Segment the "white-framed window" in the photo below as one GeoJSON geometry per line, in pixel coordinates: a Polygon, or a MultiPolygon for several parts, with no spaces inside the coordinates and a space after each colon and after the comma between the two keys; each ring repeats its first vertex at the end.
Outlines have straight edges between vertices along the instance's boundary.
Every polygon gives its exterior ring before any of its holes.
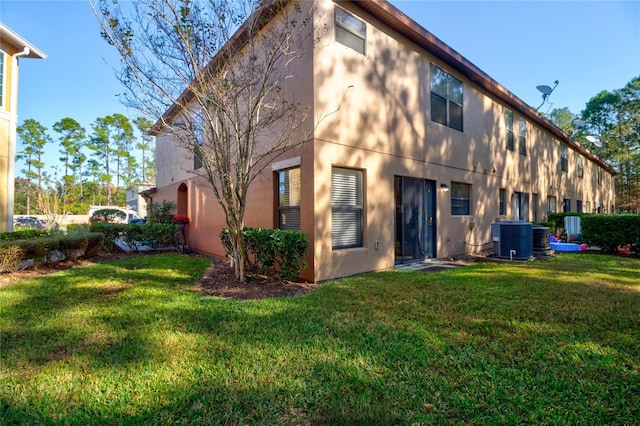
{"type": "Polygon", "coordinates": [[[519,146],[519,154],[525,156],[527,155],[526,138],[527,140],[527,128],[526,121],[523,119],[519,119],[519,136],[518,140],[519,146]]]}
{"type": "Polygon", "coordinates": [[[363,228],[364,220],[363,203],[364,199],[363,188],[364,174],[362,170],[333,167],[331,179],[332,236],[332,249],[336,250],[359,247],[363,247],[363,228]]]}
{"type": "Polygon", "coordinates": [[[355,16],[341,8],[335,6],[334,10],[335,34],[336,41],[364,55],[366,54],[366,26],[365,22],[355,17],[355,16]]]}
{"type": "Polygon", "coordinates": [[[506,189],[504,188],[500,188],[499,191],[499,215],[502,216],[506,215],[506,189]]]}
{"type": "Polygon", "coordinates": [[[566,172],[568,171],[568,155],[569,157],[568,150],[569,152],[568,147],[565,143],[561,143],[560,147],[561,161],[561,171],[566,172]]]}
{"type": "Polygon", "coordinates": [[[514,122],[513,116],[513,112],[507,109],[504,116],[506,133],[506,149],[514,152],[514,130],[513,126],[514,122]]]}
{"type": "Polygon", "coordinates": [[[300,167],[296,167],[290,169],[278,171],[278,228],[285,230],[291,230],[300,231],[301,214],[300,212],[301,200],[301,190],[300,167]]]}
{"type": "Polygon", "coordinates": [[[451,182],[451,213],[453,216],[470,215],[470,205],[471,185],[463,183],[455,182],[451,182]]]}
{"type": "Polygon", "coordinates": [[[585,212],[588,213],[592,213],[591,208],[591,203],[590,201],[586,201],[585,204],[585,212]]]}
{"type": "Polygon", "coordinates": [[[459,131],[463,131],[463,83],[459,80],[431,63],[431,120],[459,131]]]}

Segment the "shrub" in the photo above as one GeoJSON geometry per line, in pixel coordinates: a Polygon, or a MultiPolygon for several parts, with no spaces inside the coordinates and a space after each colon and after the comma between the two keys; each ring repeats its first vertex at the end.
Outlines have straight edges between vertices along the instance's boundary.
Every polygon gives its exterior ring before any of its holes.
{"type": "Polygon", "coordinates": [[[24,257],[24,253],[22,249],[18,246],[14,245],[7,245],[5,246],[0,246],[0,272],[14,272],[18,270],[20,263],[24,257]]]}
{"type": "Polygon", "coordinates": [[[73,224],[68,224],[66,227],[67,232],[70,233],[86,232],[90,232],[89,228],[89,224],[83,223],[77,223],[73,224]]]}
{"type": "Polygon", "coordinates": [[[12,232],[0,233],[0,241],[8,241],[21,240],[40,237],[47,235],[49,233],[45,230],[35,229],[23,229],[25,230],[14,231],[12,232]]]}
{"type": "Polygon", "coordinates": [[[100,209],[95,211],[89,219],[91,223],[97,222],[116,223],[126,223],[127,219],[127,214],[119,209],[106,208],[104,209],[100,209]]]}
{"type": "Polygon", "coordinates": [[[18,267],[21,261],[25,259],[33,259],[36,264],[40,264],[50,261],[52,252],[57,251],[67,259],[74,259],[78,257],[79,252],[84,253],[84,257],[91,257],[97,254],[103,235],[99,233],[77,233],[68,235],[60,234],[50,235],[21,240],[7,241],[0,242],[0,265],[3,270],[10,270],[18,267]]]}
{"type": "Polygon", "coordinates": [[[584,215],[581,220],[582,234],[583,238],[588,245],[600,247],[604,251],[608,253],[616,253],[619,247],[626,244],[631,244],[632,250],[638,253],[640,245],[640,216],[636,215],[584,215]]]}
{"type": "Polygon", "coordinates": [[[93,222],[89,227],[92,232],[98,232],[104,234],[104,240],[102,244],[102,249],[108,252],[112,252],[115,247],[115,239],[122,237],[127,244],[133,249],[137,248],[137,243],[143,242],[149,245],[154,249],[158,247],[166,247],[174,245],[174,238],[176,230],[176,226],[172,224],[157,223],[147,224],[118,224],[99,222],[93,222]]]}
{"type": "Polygon", "coordinates": [[[150,223],[170,223],[173,215],[172,216],[171,212],[175,207],[175,202],[163,200],[161,203],[151,203],[148,208],[148,212],[147,216],[150,223]]]}
{"type": "Polygon", "coordinates": [[[120,236],[125,234],[128,227],[138,225],[118,224],[103,222],[91,222],[90,227],[89,225],[90,232],[98,232],[103,234],[104,238],[102,244],[102,249],[107,252],[113,252],[115,246],[113,241],[120,236]]]}
{"type": "MultiPolygon", "coordinates": [[[[259,228],[244,228],[243,233],[245,240],[245,245],[250,259],[249,263],[251,268],[271,275],[278,276],[282,279],[287,280],[295,279],[306,266],[304,261],[308,248],[308,241],[306,235],[297,231],[289,231],[277,229],[259,228]]],[[[229,229],[225,227],[220,236],[228,256],[232,254],[231,236],[229,229]]]]}

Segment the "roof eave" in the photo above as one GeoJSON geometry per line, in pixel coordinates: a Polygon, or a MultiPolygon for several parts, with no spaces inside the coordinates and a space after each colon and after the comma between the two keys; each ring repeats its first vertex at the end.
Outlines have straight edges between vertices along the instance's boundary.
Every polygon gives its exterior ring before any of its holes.
{"type": "Polygon", "coordinates": [[[29,54],[20,57],[27,58],[42,59],[46,59],[47,55],[2,23],[0,23],[0,38],[15,47],[20,51],[24,51],[25,47],[29,49],[29,54]]]}
{"type": "Polygon", "coordinates": [[[368,0],[366,1],[353,1],[353,3],[442,61],[455,69],[471,81],[527,118],[536,123],[556,137],[565,142],[573,148],[597,163],[611,174],[616,175],[616,170],[589,151],[565,132],[553,124],[536,110],[527,104],[453,49],[388,2],[384,0],[368,0]]]}

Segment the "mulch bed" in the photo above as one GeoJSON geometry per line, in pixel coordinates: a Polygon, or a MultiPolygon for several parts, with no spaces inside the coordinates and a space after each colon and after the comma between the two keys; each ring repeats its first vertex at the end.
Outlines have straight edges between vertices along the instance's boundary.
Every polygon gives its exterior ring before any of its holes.
{"type": "Polygon", "coordinates": [[[218,258],[214,258],[212,266],[208,269],[203,277],[196,283],[196,287],[204,294],[239,300],[256,299],[260,299],[274,297],[290,297],[305,294],[312,291],[318,287],[317,284],[301,282],[283,282],[267,276],[258,274],[248,274],[246,283],[242,283],[236,278],[234,269],[230,266],[229,262],[218,258]]]}

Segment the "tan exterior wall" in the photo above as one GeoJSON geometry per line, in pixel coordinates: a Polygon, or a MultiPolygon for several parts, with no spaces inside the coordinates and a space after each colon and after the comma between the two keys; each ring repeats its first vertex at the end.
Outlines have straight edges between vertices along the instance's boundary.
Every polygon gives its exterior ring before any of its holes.
{"type": "MultiPolygon", "coordinates": [[[[613,204],[613,177],[604,171],[602,186],[596,183],[596,164],[585,158],[583,179],[577,179],[577,157],[583,154],[569,148],[569,171],[560,171],[560,142],[550,132],[527,119],[527,156],[518,153],[518,112],[514,110],[515,151],[507,151],[504,115],[507,107],[470,80],[351,3],[346,2],[339,5],[367,23],[366,55],[361,54],[334,40],[334,3],[330,0],[319,0],[317,4],[314,27],[330,29],[319,34],[312,60],[298,62],[289,88],[301,102],[313,101],[312,114],[316,126],[312,140],[276,160],[252,186],[248,198],[245,225],[270,227],[277,225],[275,175],[279,165],[292,161],[300,165],[302,185],[301,197],[301,230],[309,236],[310,250],[303,278],[320,281],[371,271],[393,268],[395,264],[395,221],[394,176],[424,179],[435,182],[435,257],[442,258],[491,249],[491,223],[500,220],[513,220],[512,194],[518,192],[530,194],[529,219],[536,210],[538,222],[546,219],[547,196],[555,196],[559,212],[563,198],[571,199],[574,212],[577,200],[582,200],[584,210],[590,202],[592,211],[599,202],[608,208],[613,204]],[[362,170],[364,174],[364,238],[362,247],[340,250],[332,250],[331,167],[344,167],[362,170]],[[464,128],[461,132],[431,121],[430,64],[435,65],[462,81],[464,86],[463,117],[464,128]],[[471,185],[470,215],[456,216],[451,215],[451,193],[441,190],[441,183],[451,187],[453,181],[471,185]],[[505,215],[499,215],[499,191],[505,188],[505,215]],[[538,195],[535,206],[532,194],[538,195]]],[[[158,189],[153,201],[178,199],[178,189],[183,182],[188,192],[190,224],[188,239],[191,248],[219,256],[224,254],[218,236],[225,224],[222,212],[203,179],[194,179],[188,171],[193,167],[193,158],[178,156],[167,138],[160,136],[157,143],[158,189]]]]}
{"type": "MultiPolygon", "coordinates": [[[[436,256],[442,258],[491,248],[491,223],[497,220],[513,220],[512,195],[515,191],[537,195],[538,221],[546,220],[547,195],[556,196],[559,212],[563,198],[572,199],[572,212],[576,207],[576,201],[609,204],[613,203],[613,177],[605,173],[602,187],[595,186],[595,164],[585,159],[584,179],[577,179],[577,151],[569,150],[569,172],[560,172],[560,144],[552,135],[527,120],[527,156],[518,153],[518,114],[514,111],[515,151],[506,150],[505,107],[465,77],[350,3],[339,5],[367,23],[367,49],[363,55],[335,41],[333,31],[319,42],[315,54],[315,111],[332,111],[317,128],[315,146],[315,281],[321,281],[335,277],[394,267],[395,227],[394,175],[436,180],[436,256]],[[361,169],[365,174],[365,219],[363,248],[331,250],[331,166],[361,169]],[[461,132],[431,121],[430,88],[430,64],[436,65],[464,83],[463,121],[465,130],[461,132]],[[440,191],[440,183],[450,186],[452,181],[471,184],[471,211],[469,216],[452,216],[450,192],[440,191]],[[499,188],[506,189],[506,215],[499,216],[499,188]],[[375,241],[380,241],[379,250],[375,249],[375,241]]],[[[320,2],[327,25],[333,29],[333,1],[320,2]]]]}

